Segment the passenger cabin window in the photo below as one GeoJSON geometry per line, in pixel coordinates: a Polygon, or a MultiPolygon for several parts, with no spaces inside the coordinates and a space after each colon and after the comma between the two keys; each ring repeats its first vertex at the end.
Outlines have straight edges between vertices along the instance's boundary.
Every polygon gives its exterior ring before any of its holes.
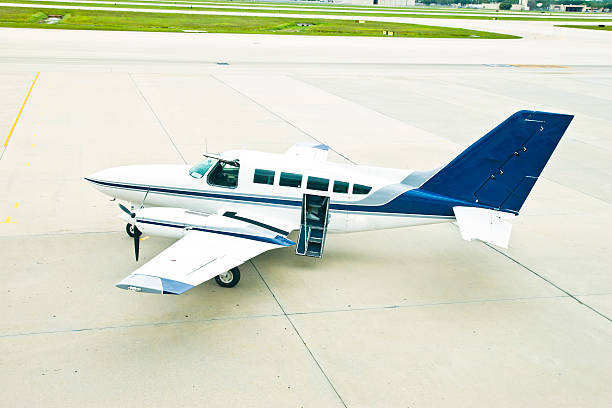
{"type": "Polygon", "coordinates": [[[268,170],[256,169],[255,168],[253,181],[254,183],[263,184],[273,185],[274,181],[275,172],[268,170]]]}
{"type": "Polygon", "coordinates": [[[208,184],[216,186],[232,188],[236,188],[238,183],[239,163],[218,162],[216,166],[211,170],[208,176],[208,184]]]}
{"type": "Polygon", "coordinates": [[[349,183],[347,182],[338,181],[334,181],[333,190],[334,193],[348,193],[349,189],[349,183]]]}
{"type": "Polygon", "coordinates": [[[324,178],[315,177],[309,176],[311,177],[308,177],[307,185],[307,189],[323,191],[328,191],[329,184],[329,180],[324,178]]]}
{"type": "Polygon", "coordinates": [[[281,172],[279,183],[280,186],[293,187],[299,188],[302,184],[302,175],[300,174],[281,172]]]}
{"type": "Polygon", "coordinates": [[[193,177],[197,179],[201,179],[206,173],[210,167],[214,164],[216,160],[209,158],[207,158],[207,159],[194,166],[189,170],[189,174],[193,177]]]}
{"type": "Polygon", "coordinates": [[[363,195],[367,194],[371,191],[372,187],[358,184],[354,184],[353,187],[352,193],[355,194],[359,195],[363,195]]]}

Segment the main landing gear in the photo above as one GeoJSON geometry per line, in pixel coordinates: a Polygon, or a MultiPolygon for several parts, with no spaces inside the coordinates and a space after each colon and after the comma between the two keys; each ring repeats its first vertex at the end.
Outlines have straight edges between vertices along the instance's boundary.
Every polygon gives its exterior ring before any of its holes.
{"type": "Polygon", "coordinates": [[[234,267],[229,271],[223,273],[215,277],[215,281],[219,286],[229,288],[233,287],[237,285],[240,279],[240,272],[238,267],[234,267]]]}

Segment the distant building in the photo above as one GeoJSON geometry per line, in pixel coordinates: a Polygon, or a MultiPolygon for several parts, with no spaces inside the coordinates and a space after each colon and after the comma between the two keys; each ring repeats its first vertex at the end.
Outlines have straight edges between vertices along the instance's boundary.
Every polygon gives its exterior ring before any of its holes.
{"type": "Polygon", "coordinates": [[[530,7],[528,5],[528,0],[519,0],[519,3],[517,4],[512,4],[511,10],[525,11],[529,11],[530,9],[530,7]]]}
{"type": "Polygon", "coordinates": [[[587,5],[571,5],[555,4],[551,4],[549,7],[549,11],[558,12],[584,12],[591,11],[591,8],[586,6],[587,5]]]}

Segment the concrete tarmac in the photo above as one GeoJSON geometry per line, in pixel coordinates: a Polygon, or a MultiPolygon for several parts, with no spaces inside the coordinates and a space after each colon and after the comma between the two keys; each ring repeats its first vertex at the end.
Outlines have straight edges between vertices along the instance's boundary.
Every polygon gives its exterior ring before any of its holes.
{"type": "Polygon", "coordinates": [[[37,72],[41,72],[0,161],[0,311],[0,401],[7,406],[47,406],[444,407],[469,406],[608,407],[612,398],[608,380],[612,359],[612,253],[609,246],[612,204],[611,161],[612,66],[606,32],[554,31],[517,40],[458,40],[272,36],[0,29],[0,140],[3,144],[37,72]],[[392,167],[427,169],[440,166],[518,109],[539,109],[577,115],[515,222],[508,251],[477,242],[464,242],[454,224],[329,236],[323,260],[295,257],[293,247],[264,254],[243,265],[240,285],[228,290],[209,281],[181,296],[154,296],[118,290],[114,284],[171,244],[171,240],[152,238],[142,242],[140,263],[134,261],[131,240],[126,236],[117,205],[86,184],[82,177],[103,168],[127,164],[196,162],[203,152],[242,148],[281,152],[297,141],[323,141],[334,149],[331,160],[392,167]]]}

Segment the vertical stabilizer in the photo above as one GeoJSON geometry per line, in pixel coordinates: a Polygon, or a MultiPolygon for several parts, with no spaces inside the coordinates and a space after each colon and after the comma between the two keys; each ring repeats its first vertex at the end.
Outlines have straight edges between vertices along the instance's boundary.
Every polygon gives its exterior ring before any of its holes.
{"type": "Polygon", "coordinates": [[[523,110],[514,114],[473,144],[423,184],[420,189],[467,202],[518,213],[520,209],[573,118],[572,115],[523,110]]]}

